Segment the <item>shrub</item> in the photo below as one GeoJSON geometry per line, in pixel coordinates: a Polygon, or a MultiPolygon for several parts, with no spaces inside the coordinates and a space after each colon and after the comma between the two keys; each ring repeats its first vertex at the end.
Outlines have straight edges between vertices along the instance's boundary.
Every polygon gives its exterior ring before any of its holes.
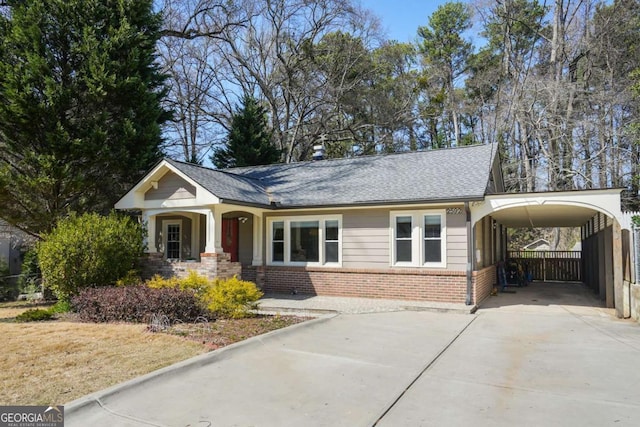
{"type": "Polygon", "coordinates": [[[15,321],[22,322],[43,321],[50,320],[57,314],[65,313],[71,311],[71,307],[69,302],[63,301],[58,301],[57,303],[47,309],[31,309],[24,312],[17,316],[15,321]]]}
{"type": "Polygon", "coordinates": [[[134,268],[144,249],[144,229],[131,219],[113,213],[108,216],[102,216],[95,214],[73,215],[60,221],[52,232],[45,235],[43,240],[37,245],[37,254],[45,285],[53,290],[58,299],[66,300],[86,287],[112,285],[134,268]]]}
{"type": "Polygon", "coordinates": [[[20,322],[24,322],[41,321],[51,320],[54,314],[50,310],[40,309],[30,309],[16,316],[16,321],[20,322]]]}
{"type": "Polygon", "coordinates": [[[71,311],[71,304],[67,301],[59,300],[59,301],[49,308],[48,311],[52,314],[57,314],[66,313],[71,311]]]}
{"type": "Polygon", "coordinates": [[[153,276],[146,284],[151,288],[177,288],[186,291],[192,291],[201,301],[214,284],[214,283],[206,277],[199,274],[195,271],[191,270],[186,278],[179,278],[174,276],[170,278],[164,278],[159,275],[153,276]]]}
{"type": "Polygon", "coordinates": [[[189,321],[205,314],[195,295],[191,292],[187,292],[176,288],[164,288],[156,289],[145,286],[129,286],[127,287],[105,287],[85,289],[71,299],[71,305],[81,320],[97,322],[113,322],[117,321],[138,322],[147,322],[152,314],[162,314],[173,320],[189,321]]]}
{"type": "Polygon", "coordinates": [[[149,287],[154,289],[167,288],[178,288],[180,279],[178,277],[174,276],[167,278],[163,277],[159,274],[155,274],[151,279],[147,280],[145,284],[149,287]]]}
{"type": "Polygon", "coordinates": [[[17,283],[9,278],[10,272],[9,268],[6,262],[2,259],[0,259],[0,301],[15,300],[19,293],[17,283]]]}
{"type": "Polygon", "coordinates": [[[40,280],[41,273],[35,248],[31,248],[24,253],[21,268],[21,274],[18,280],[18,285],[21,293],[28,294],[32,294],[41,291],[40,280]]]}
{"type": "Polygon", "coordinates": [[[222,317],[239,318],[245,317],[249,314],[249,310],[257,307],[256,302],[264,295],[253,282],[243,281],[234,276],[233,278],[224,280],[222,279],[217,279],[204,297],[208,309],[213,312],[222,317]]]}
{"type": "Polygon", "coordinates": [[[124,276],[116,281],[115,286],[131,286],[142,285],[143,281],[140,276],[138,270],[134,270],[132,269],[127,272],[124,276]]]}

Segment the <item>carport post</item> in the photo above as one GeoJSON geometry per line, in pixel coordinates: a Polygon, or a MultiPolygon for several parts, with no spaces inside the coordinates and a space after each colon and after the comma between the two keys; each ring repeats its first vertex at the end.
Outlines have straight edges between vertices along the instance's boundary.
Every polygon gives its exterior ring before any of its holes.
{"type": "Polygon", "coordinates": [[[624,306],[630,307],[630,301],[624,301],[629,298],[628,294],[625,295],[623,291],[623,267],[622,263],[623,259],[622,248],[622,237],[621,226],[617,219],[613,218],[612,232],[613,278],[614,296],[616,316],[620,318],[625,317],[629,317],[630,314],[625,313],[624,306]]]}
{"type": "Polygon", "coordinates": [[[466,276],[467,284],[465,305],[471,305],[473,302],[472,290],[473,292],[472,274],[472,270],[474,267],[474,239],[471,213],[468,201],[464,203],[466,218],[467,246],[467,261],[466,276]]]}

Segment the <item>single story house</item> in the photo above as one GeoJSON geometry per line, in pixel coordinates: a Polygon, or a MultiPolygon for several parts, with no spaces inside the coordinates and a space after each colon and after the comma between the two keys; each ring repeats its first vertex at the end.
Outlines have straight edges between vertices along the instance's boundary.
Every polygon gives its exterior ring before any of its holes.
{"type": "Polygon", "coordinates": [[[24,245],[33,244],[34,238],[28,235],[24,232],[9,224],[4,220],[0,219],[0,268],[5,267],[10,275],[9,281],[16,282],[17,278],[21,271],[22,259],[21,259],[24,245]]]}
{"type": "Polygon", "coordinates": [[[543,238],[540,238],[522,247],[522,250],[527,251],[549,251],[551,248],[549,241],[543,238]]]}
{"type": "MultiPolygon", "coordinates": [[[[243,279],[255,281],[264,291],[309,294],[427,300],[476,304],[489,295],[496,280],[494,263],[506,256],[506,226],[584,225],[583,241],[599,234],[611,246],[620,225],[606,236],[604,230],[620,221],[620,189],[551,193],[505,194],[497,145],[476,145],[457,148],[218,170],[168,159],[162,160],[116,203],[116,209],[139,212],[148,229],[148,273],[183,274],[191,268],[214,277],[240,274],[243,279]]],[[[613,284],[622,281],[621,272],[608,271],[602,264],[607,298],[613,298],[613,284]]]]}

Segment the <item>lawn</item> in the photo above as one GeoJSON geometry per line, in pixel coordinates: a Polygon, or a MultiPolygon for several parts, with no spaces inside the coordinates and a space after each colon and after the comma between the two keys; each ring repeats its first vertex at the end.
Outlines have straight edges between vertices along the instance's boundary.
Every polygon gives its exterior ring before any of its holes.
{"type": "Polygon", "coordinates": [[[72,316],[64,315],[59,320],[43,322],[16,323],[13,318],[28,308],[23,304],[0,304],[0,405],[45,405],[62,404],[88,394],[220,347],[260,334],[306,320],[302,318],[273,316],[233,320],[220,320],[209,323],[175,325],[164,333],[150,333],[147,325],[122,323],[110,324],[81,323],[74,320],[72,316]]]}

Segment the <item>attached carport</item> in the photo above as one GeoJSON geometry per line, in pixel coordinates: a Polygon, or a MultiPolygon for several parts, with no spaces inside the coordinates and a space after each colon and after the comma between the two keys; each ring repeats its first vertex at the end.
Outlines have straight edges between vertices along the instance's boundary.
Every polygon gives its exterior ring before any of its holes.
{"type": "Polygon", "coordinates": [[[573,227],[580,227],[582,244],[582,280],[605,301],[607,307],[616,309],[616,314],[620,317],[628,317],[629,296],[624,294],[623,245],[622,215],[620,201],[621,189],[601,189],[573,191],[503,194],[487,195],[484,201],[472,203],[470,207],[472,224],[474,233],[474,270],[485,268],[506,256],[506,229],[511,228],[573,227]]]}

